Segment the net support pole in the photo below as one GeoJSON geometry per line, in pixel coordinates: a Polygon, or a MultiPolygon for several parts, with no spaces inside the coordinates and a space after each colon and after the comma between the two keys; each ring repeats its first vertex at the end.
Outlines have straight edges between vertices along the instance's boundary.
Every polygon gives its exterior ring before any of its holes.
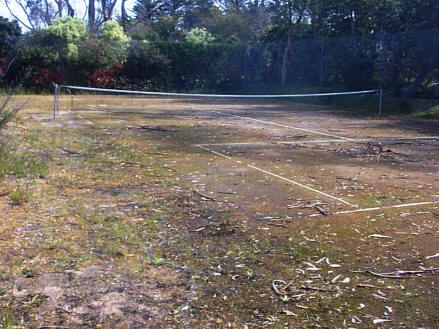
{"type": "Polygon", "coordinates": [[[56,83],[52,83],[54,84],[54,97],[53,114],[53,120],[56,120],[56,116],[58,108],[58,91],[59,87],[56,83]]]}
{"type": "Polygon", "coordinates": [[[379,87],[378,96],[378,115],[381,116],[382,114],[383,97],[383,91],[382,86],[379,87]]]}
{"type": "Polygon", "coordinates": [[[383,99],[383,88],[384,68],[385,53],[384,44],[384,33],[381,33],[380,36],[380,48],[379,46],[380,52],[379,78],[378,97],[378,115],[380,116],[382,115],[383,99]]]}

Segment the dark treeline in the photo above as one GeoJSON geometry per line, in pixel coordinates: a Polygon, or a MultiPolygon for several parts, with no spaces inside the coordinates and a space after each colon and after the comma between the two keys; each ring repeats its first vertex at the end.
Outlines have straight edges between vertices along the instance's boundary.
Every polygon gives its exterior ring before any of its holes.
{"type": "Polygon", "coordinates": [[[387,91],[408,98],[424,93],[439,78],[439,2],[434,0],[276,0],[272,1],[262,0],[245,1],[237,0],[138,0],[133,8],[126,8],[126,1],[106,0],[87,0],[88,5],[83,20],[77,17],[79,10],[66,0],[40,1],[13,0],[21,3],[26,12],[26,21],[15,15],[27,32],[22,32],[17,22],[0,17],[0,69],[2,73],[10,66],[5,81],[9,82],[28,70],[23,86],[36,91],[51,88],[53,82],[121,89],[245,93],[259,92],[272,93],[305,89],[309,91],[376,88],[381,78],[387,91]]]}

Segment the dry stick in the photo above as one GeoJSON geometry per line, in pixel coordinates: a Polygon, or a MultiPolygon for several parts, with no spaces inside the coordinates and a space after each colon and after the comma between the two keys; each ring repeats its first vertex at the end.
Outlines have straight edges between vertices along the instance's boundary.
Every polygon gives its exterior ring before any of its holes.
{"type": "Polygon", "coordinates": [[[62,150],[67,153],[77,155],[82,155],[82,153],[72,150],[69,149],[65,147],[62,147],[62,150]]]}
{"type": "Polygon", "coordinates": [[[411,275],[429,273],[437,271],[439,271],[439,268],[430,268],[428,269],[419,270],[411,271],[397,271],[385,273],[379,273],[373,272],[369,270],[363,272],[363,273],[367,273],[376,276],[386,278],[408,278],[403,276],[406,275],[411,275]]]}
{"type": "Polygon", "coordinates": [[[277,223],[270,223],[272,222],[265,224],[267,225],[275,226],[279,227],[288,228],[288,226],[283,224],[277,223]]]}
{"type": "Polygon", "coordinates": [[[216,199],[205,195],[195,190],[193,190],[193,194],[194,193],[204,198],[212,201],[216,201],[216,199]]]}
{"type": "Polygon", "coordinates": [[[328,212],[327,212],[318,205],[316,204],[315,203],[314,207],[317,211],[318,209],[318,212],[325,216],[328,216],[328,212]]]}
{"type": "Polygon", "coordinates": [[[295,279],[292,280],[282,288],[278,291],[282,293],[280,294],[284,294],[286,289],[292,285],[294,283],[295,279]]]}
{"type": "Polygon", "coordinates": [[[307,290],[319,291],[324,292],[341,292],[344,290],[334,289],[326,289],[317,287],[307,286],[301,286],[300,289],[307,290]]]}
{"type": "Polygon", "coordinates": [[[157,127],[141,126],[140,127],[141,129],[150,130],[165,132],[175,132],[178,130],[171,130],[163,128],[159,126],[157,127]]]}
{"type": "Polygon", "coordinates": [[[367,284],[357,284],[358,287],[367,288],[380,288],[378,287],[373,285],[367,284]]]}
{"type": "MultiPolygon", "coordinates": [[[[283,295],[285,294],[285,290],[291,286],[294,283],[295,279],[293,279],[287,284],[285,284],[285,281],[281,280],[274,280],[272,283],[272,287],[275,293],[279,295],[283,295]],[[281,283],[285,286],[279,289],[278,289],[276,283],[281,283]]],[[[307,290],[317,291],[326,292],[342,292],[346,290],[336,289],[328,289],[316,287],[308,286],[301,286],[300,289],[307,290]]]]}
{"type": "Polygon", "coordinates": [[[284,293],[285,292],[280,292],[277,287],[276,284],[277,283],[281,283],[285,285],[286,285],[285,281],[281,280],[275,280],[273,281],[272,282],[272,287],[275,293],[279,295],[283,295],[284,293]]]}

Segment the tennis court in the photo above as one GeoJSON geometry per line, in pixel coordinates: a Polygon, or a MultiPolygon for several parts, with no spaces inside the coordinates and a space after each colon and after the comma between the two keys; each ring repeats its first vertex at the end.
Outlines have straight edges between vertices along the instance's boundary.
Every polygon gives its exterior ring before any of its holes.
{"type": "MultiPolygon", "coordinates": [[[[122,276],[148,283],[148,291],[174,297],[156,301],[152,298],[137,303],[137,287],[122,297],[146,308],[161,305],[152,318],[170,328],[306,328],[323,326],[369,328],[373,326],[406,328],[437,323],[437,279],[439,199],[439,136],[435,121],[423,121],[412,116],[374,117],[340,107],[313,104],[286,99],[243,99],[141,96],[88,93],[73,94],[62,93],[56,121],[39,104],[50,100],[44,96],[36,99],[28,125],[48,143],[55,159],[50,182],[41,195],[43,204],[50,209],[62,209],[68,222],[55,220],[64,235],[63,248],[78,248],[91,259],[80,267],[98,264],[118,266],[122,276]]],[[[92,288],[89,299],[109,298],[105,292],[95,294],[92,288]]],[[[87,310],[87,318],[100,311],[87,310]]],[[[76,254],[66,253],[68,260],[76,254]]]]}
{"type": "MultiPolygon", "coordinates": [[[[89,123],[110,133],[119,133],[131,139],[154,138],[162,143],[175,145],[176,150],[183,150],[188,155],[174,161],[181,172],[192,178],[194,189],[214,199],[218,194],[227,195],[227,202],[238,204],[249,212],[255,211],[265,215],[287,216],[291,217],[379,210],[388,207],[432,207],[439,202],[439,137],[436,129],[420,128],[414,123],[399,122],[393,118],[384,120],[358,116],[353,116],[351,112],[320,105],[303,104],[286,100],[244,99],[208,99],[171,97],[161,98],[145,98],[130,96],[75,95],[72,99],[74,112],[89,123]]],[[[70,102],[67,96],[63,103],[70,102]]]]}

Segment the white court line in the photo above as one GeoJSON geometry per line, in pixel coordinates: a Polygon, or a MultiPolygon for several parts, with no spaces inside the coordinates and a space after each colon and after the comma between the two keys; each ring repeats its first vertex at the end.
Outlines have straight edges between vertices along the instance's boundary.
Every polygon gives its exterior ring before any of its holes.
{"type": "MultiPolygon", "coordinates": [[[[249,117],[241,116],[233,114],[225,113],[217,111],[211,111],[219,114],[225,114],[236,117],[254,121],[273,125],[288,128],[320,135],[338,138],[343,140],[347,142],[366,142],[375,141],[379,139],[387,140],[412,140],[435,139],[439,139],[439,136],[431,136],[409,137],[385,137],[369,138],[357,139],[345,137],[337,135],[329,134],[317,131],[286,125],[264,120],[257,119],[249,117]]],[[[340,142],[340,140],[320,140],[323,142],[340,142]]],[[[315,143],[319,143],[320,141],[301,141],[304,142],[315,143]]],[[[281,143],[297,143],[295,142],[278,142],[281,143]]]]}
{"type": "Polygon", "coordinates": [[[439,201],[425,201],[427,202],[422,202],[414,203],[404,204],[389,206],[370,208],[366,208],[353,210],[341,211],[333,213],[334,214],[345,214],[363,212],[375,211],[380,210],[396,208],[402,208],[415,206],[426,205],[435,204],[439,204],[439,201]]]}
{"type": "Polygon", "coordinates": [[[81,115],[70,109],[68,111],[73,114],[73,115],[78,117],[82,120],[89,124],[89,125],[96,126],[94,123],[87,119],[86,119],[81,115]]]}
{"type": "Polygon", "coordinates": [[[386,137],[368,138],[351,140],[329,139],[308,140],[300,141],[301,140],[293,141],[284,141],[262,142],[242,142],[220,143],[215,143],[199,144],[197,145],[210,146],[229,146],[240,145],[259,146],[273,145],[292,144],[309,144],[340,143],[344,143],[375,142],[389,142],[401,140],[408,140],[406,141],[415,140],[432,140],[439,139],[439,137],[429,136],[425,137],[386,137]]]}
{"type": "MultiPolygon", "coordinates": [[[[341,139],[351,141],[355,141],[355,139],[340,136],[331,134],[324,133],[320,132],[292,126],[277,123],[269,121],[262,120],[249,117],[241,116],[233,114],[231,114],[225,113],[229,115],[236,117],[254,121],[273,125],[286,128],[298,130],[320,135],[338,138],[341,139]]],[[[224,113],[216,111],[212,111],[220,114],[224,114],[224,113]]]]}
{"type": "MultiPolygon", "coordinates": [[[[245,164],[247,166],[253,169],[264,173],[280,179],[303,188],[322,195],[326,197],[343,203],[353,207],[357,207],[357,205],[348,202],[344,200],[323,192],[302,184],[300,183],[284,177],[263,169],[250,164],[245,164]]],[[[235,160],[231,158],[231,157],[216,151],[212,150],[201,145],[194,145],[197,147],[201,148],[206,151],[210,152],[216,155],[224,157],[228,159],[233,160],[240,164],[244,164],[244,163],[238,160],[235,160]]]]}

